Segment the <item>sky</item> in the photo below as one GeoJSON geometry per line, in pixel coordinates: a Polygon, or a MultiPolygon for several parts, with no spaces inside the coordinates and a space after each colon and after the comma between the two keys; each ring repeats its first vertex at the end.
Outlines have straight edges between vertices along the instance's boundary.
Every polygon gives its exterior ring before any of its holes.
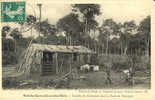
{"type": "Polygon", "coordinates": [[[126,21],[128,21],[135,20],[135,21],[137,24],[143,19],[147,16],[150,15],[150,5],[146,5],[148,4],[144,2],[109,2],[111,3],[106,3],[101,5],[101,9],[102,15],[98,17],[100,19],[99,22],[104,19],[111,18],[117,22],[121,22],[122,23],[126,21]]]}
{"type": "MultiPolygon", "coordinates": [[[[106,20],[104,19],[112,18],[114,21],[124,23],[122,22],[128,21],[135,20],[136,24],[140,24],[138,23],[147,16],[150,15],[150,4],[149,6],[148,2],[141,2],[141,0],[124,0],[120,2],[112,1],[107,2],[107,1],[100,3],[101,11],[101,15],[96,17],[97,22],[98,20],[99,25],[101,25],[103,21],[103,19],[106,20]]],[[[52,24],[56,24],[56,23],[59,19],[64,17],[66,15],[70,13],[72,9],[71,8],[71,4],[69,3],[64,3],[66,4],[60,3],[54,3],[42,2],[42,20],[48,19],[48,21],[52,24]]],[[[27,15],[31,14],[35,16],[39,17],[39,9],[37,5],[38,4],[31,3],[27,3],[26,8],[26,13],[27,15]]],[[[21,27],[18,25],[12,25],[15,23],[6,23],[3,25],[9,24],[13,27],[21,27]]],[[[26,35],[30,34],[30,32],[26,35]]]]}
{"type": "MultiPolygon", "coordinates": [[[[109,2],[103,2],[100,4],[101,8],[101,15],[96,17],[96,19],[100,24],[104,21],[102,20],[105,19],[111,18],[115,20],[116,22],[120,22],[122,23],[126,21],[135,20],[135,21],[137,24],[144,18],[149,15],[150,15],[150,5],[146,2],[142,2],[138,0],[133,1],[131,0],[123,0],[125,1],[117,2],[113,2],[115,1],[109,2]]],[[[48,19],[51,24],[56,24],[56,23],[58,20],[71,12],[71,5],[69,4],[52,4],[46,3],[44,2],[42,6],[42,19],[48,19]]],[[[33,4],[28,4],[27,7],[27,14],[29,14],[30,13],[36,15],[34,16],[39,16],[39,10],[37,6],[33,4]]]]}
{"type": "MultiPolygon", "coordinates": [[[[56,23],[60,18],[64,18],[63,17],[71,12],[71,5],[69,4],[44,4],[43,2],[42,9],[42,20],[48,19],[51,24],[56,24],[56,23]]],[[[35,16],[39,17],[39,9],[37,5],[33,5],[29,4],[27,8],[27,14],[33,14],[35,16]]]]}

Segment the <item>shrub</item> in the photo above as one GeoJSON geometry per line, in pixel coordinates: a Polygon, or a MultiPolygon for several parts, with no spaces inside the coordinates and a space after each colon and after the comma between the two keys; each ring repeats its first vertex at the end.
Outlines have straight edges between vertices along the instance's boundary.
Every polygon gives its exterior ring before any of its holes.
{"type": "Polygon", "coordinates": [[[3,52],[2,57],[2,64],[4,65],[13,64],[17,64],[17,60],[16,53],[12,52],[3,52]]]}
{"type": "Polygon", "coordinates": [[[128,58],[126,58],[128,57],[124,55],[120,55],[112,54],[106,55],[102,54],[104,55],[100,55],[98,56],[99,62],[98,60],[99,65],[105,65],[103,64],[107,62],[118,63],[122,63],[126,62],[128,58]]]}
{"type": "Polygon", "coordinates": [[[14,78],[6,78],[2,80],[2,85],[3,89],[14,88],[16,88],[19,84],[19,82],[14,78]]]}
{"type": "Polygon", "coordinates": [[[127,63],[128,59],[127,56],[123,55],[119,55],[113,54],[106,55],[102,54],[104,55],[99,55],[98,58],[99,59],[98,62],[99,65],[104,66],[106,67],[106,63],[109,62],[112,64],[112,68],[113,70],[120,71],[122,69],[124,69],[128,68],[128,61],[127,63]]]}
{"type": "Polygon", "coordinates": [[[115,62],[117,63],[113,63],[112,70],[118,71],[118,72],[122,70],[127,69],[129,68],[129,64],[127,62],[121,63],[123,62],[115,62]]]}
{"type": "Polygon", "coordinates": [[[151,64],[150,59],[150,57],[146,56],[140,56],[136,59],[138,59],[135,67],[136,67],[136,71],[137,70],[141,71],[139,70],[143,71],[150,70],[151,66],[150,62],[151,64]]]}
{"type": "Polygon", "coordinates": [[[102,54],[104,55],[99,55],[98,58],[99,60],[98,61],[99,65],[103,66],[107,66],[106,65],[107,62],[111,62],[112,64],[112,70],[119,71],[124,70],[122,69],[127,69],[134,63],[135,70],[137,71],[140,70],[138,71],[143,71],[150,70],[151,66],[150,68],[151,64],[150,66],[150,58],[149,56],[141,55],[143,56],[133,55],[128,56],[124,55],[120,55],[112,54],[106,55],[102,54]],[[131,59],[132,61],[132,62],[130,61],[131,59]]]}

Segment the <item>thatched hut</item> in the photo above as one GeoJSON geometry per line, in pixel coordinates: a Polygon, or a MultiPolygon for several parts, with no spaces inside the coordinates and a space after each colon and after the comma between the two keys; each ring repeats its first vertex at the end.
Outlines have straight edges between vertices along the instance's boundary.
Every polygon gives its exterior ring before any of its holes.
{"type": "Polygon", "coordinates": [[[22,64],[19,66],[18,70],[19,72],[23,72],[26,76],[37,75],[37,76],[48,75],[52,75],[66,73],[74,67],[78,67],[83,64],[91,62],[90,61],[90,56],[95,53],[94,52],[87,48],[83,46],[74,46],[56,45],[55,45],[37,44],[31,44],[27,50],[25,57],[23,60],[22,64]]]}

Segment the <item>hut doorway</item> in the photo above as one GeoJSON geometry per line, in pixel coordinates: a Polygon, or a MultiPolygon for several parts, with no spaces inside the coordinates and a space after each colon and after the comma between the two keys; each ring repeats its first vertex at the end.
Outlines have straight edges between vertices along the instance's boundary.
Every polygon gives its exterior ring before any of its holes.
{"type": "Polygon", "coordinates": [[[55,69],[53,65],[53,53],[45,51],[43,53],[42,66],[42,75],[50,75],[55,74],[55,69]]]}

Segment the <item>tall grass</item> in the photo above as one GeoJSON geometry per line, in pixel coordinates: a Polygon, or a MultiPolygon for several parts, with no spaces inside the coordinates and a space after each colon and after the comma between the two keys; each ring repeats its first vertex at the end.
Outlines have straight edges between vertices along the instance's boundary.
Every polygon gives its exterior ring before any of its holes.
{"type": "MultiPolygon", "coordinates": [[[[123,69],[128,69],[130,66],[131,68],[130,63],[132,62],[129,62],[129,59],[132,59],[131,56],[124,55],[110,54],[109,55],[101,54],[103,55],[99,55],[98,58],[98,64],[102,66],[106,66],[106,64],[107,62],[112,64],[112,69],[118,71],[122,70],[123,69]]],[[[150,69],[151,65],[150,67],[150,57],[143,55],[141,56],[136,56],[135,62],[136,64],[135,63],[136,70],[139,70],[144,71],[148,69],[150,69]]]]}

